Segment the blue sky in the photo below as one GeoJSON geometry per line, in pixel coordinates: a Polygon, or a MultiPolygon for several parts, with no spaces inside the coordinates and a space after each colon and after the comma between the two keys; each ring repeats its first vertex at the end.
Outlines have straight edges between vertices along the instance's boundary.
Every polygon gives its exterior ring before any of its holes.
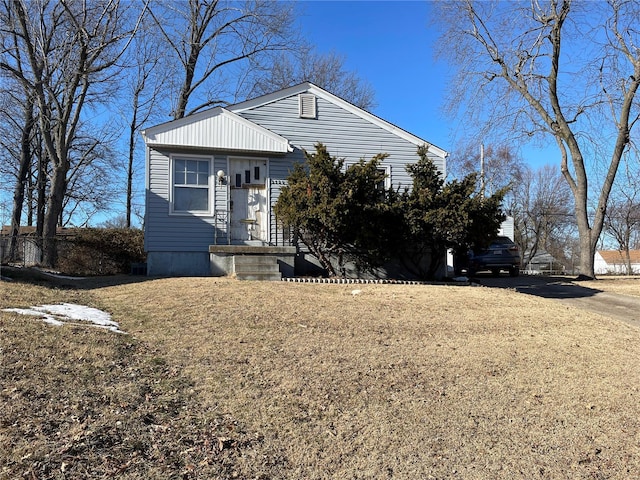
{"type": "Polygon", "coordinates": [[[437,36],[428,26],[429,4],[425,1],[302,1],[299,6],[302,11],[300,19],[305,35],[322,54],[334,51],[346,57],[346,69],[353,71],[373,86],[377,105],[372,112],[386,120],[446,150],[450,150],[449,125],[440,114],[446,81],[444,65],[435,65],[431,48],[437,36]]]}
{"type": "MultiPolygon", "coordinates": [[[[443,114],[443,105],[447,85],[448,65],[434,60],[433,47],[439,35],[429,23],[431,4],[428,0],[392,1],[301,0],[298,5],[301,10],[300,21],[305,35],[322,54],[334,51],[346,57],[345,67],[373,86],[377,105],[371,112],[449,152],[455,151],[456,135],[456,122],[443,114]]],[[[553,148],[540,149],[529,146],[521,152],[526,162],[536,167],[546,163],[554,163],[558,154],[553,148]]]]}

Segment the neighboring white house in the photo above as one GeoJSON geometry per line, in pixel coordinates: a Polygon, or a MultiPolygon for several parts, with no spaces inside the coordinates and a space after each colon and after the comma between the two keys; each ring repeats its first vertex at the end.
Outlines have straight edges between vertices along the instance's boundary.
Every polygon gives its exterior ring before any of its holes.
{"type": "Polygon", "coordinates": [[[596,275],[600,275],[613,274],[617,275],[640,274],[640,250],[630,250],[629,252],[631,264],[631,271],[628,271],[628,266],[625,252],[617,250],[600,250],[596,252],[594,260],[594,270],[596,275]]]}
{"type": "Polygon", "coordinates": [[[514,218],[508,215],[505,221],[501,225],[500,229],[498,233],[499,236],[505,236],[513,241],[515,240],[515,236],[514,218]]]}
{"type": "Polygon", "coordinates": [[[383,152],[388,154],[382,165],[392,186],[396,188],[411,187],[412,181],[405,166],[418,160],[417,147],[427,144],[430,158],[445,177],[446,151],[310,83],[305,83],[224,108],[218,107],[146,129],[142,133],[146,146],[145,245],[148,275],[223,275],[234,271],[227,258],[239,253],[246,255],[264,252],[278,256],[279,271],[286,276],[293,275],[293,260],[299,262],[299,252],[290,246],[290,238],[277,222],[272,210],[295,162],[305,162],[304,151],[313,151],[316,143],[323,143],[332,156],[344,158],[347,165],[383,152]]]}

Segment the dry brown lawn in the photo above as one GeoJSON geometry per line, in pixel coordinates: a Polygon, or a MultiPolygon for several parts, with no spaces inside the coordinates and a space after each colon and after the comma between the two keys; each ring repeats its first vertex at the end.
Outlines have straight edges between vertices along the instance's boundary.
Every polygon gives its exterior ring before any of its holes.
{"type": "Polygon", "coordinates": [[[56,327],[0,311],[0,409],[0,478],[239,478],[243,479],[446,478],[477,479],[519,478],[640,479],[640,329],[558,303],[510,291],[475,287],[422,285],[346,285],[243,282],[210,278],[179,278],[85,289],[38,286],[17,282],[1,283],[0,308],[66,301],[82,303],[109,311],[128,336],[71,326],[56,327]]]}
{"type": "Polygon", "coordinates": [[[594,281],[580,282],[580,285],[590,288],[599,289],[607,292],[635,296],[640,296],[640,277],[628,276],[601,276],[598,280],[594,281]]]}

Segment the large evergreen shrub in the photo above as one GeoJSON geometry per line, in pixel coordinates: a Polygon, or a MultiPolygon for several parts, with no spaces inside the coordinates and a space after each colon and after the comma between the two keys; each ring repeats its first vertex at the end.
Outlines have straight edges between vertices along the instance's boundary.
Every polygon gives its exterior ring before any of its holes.
{"type": "Polygon", "coordinates": [[[496,234],[504,217],[501,211],[501,203],[505,192],[501,191],[487,198],[477,192],[476,175],[470,175],[459,181],[446,183],[437,168],[429,158],[427,146],[418,148],[418,161],[406,167],[412,178],[412,187],[400,192],[384,187],[385,174],[379,167],[388,155],[380,154],[367,161],[363,159],[356,164],[345,167],[344,159],[331,157],[325,146],[319,143],[312,154],[305,152],[307,165],[296,165],[275,206],[276,217],[286,226],[292,228],[300,240],[318,260],[330,276],[346,276],[345,264],[351,260],[360,271],[372,271],[393,259],[399,259],[412,276],[424,279],[432,278],[438,274],[447,249],[461,252],[488,244],[496,234]]]}

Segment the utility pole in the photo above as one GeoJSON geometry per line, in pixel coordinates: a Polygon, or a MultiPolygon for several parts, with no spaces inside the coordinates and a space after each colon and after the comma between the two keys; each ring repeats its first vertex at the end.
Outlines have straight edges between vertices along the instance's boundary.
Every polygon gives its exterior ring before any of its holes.
{"type": "Polygon", "coordinates": [[[480,193],[482,198],[486,197],[485,196],[485,183],[484,160],[484,147],[483,143],[481,143],[480,148],[480,193]]]}

